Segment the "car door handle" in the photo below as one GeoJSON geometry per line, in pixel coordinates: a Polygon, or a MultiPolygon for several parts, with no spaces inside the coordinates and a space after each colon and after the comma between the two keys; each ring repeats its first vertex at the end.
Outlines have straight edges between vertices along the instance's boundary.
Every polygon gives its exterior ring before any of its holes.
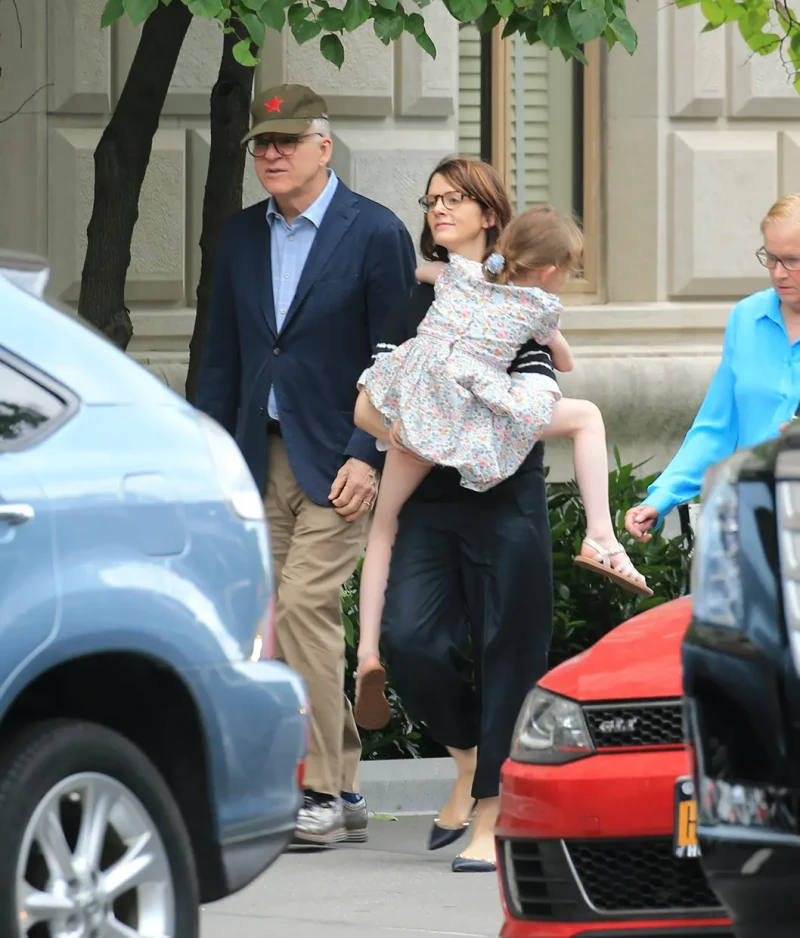
{"type": "Polygon", "coordinates": [[[11,525],[20,525],[33,519],[35,512],[31,505],[24,504],[20,504],[0,503],[0,522],[4,522],[11,525]]]}

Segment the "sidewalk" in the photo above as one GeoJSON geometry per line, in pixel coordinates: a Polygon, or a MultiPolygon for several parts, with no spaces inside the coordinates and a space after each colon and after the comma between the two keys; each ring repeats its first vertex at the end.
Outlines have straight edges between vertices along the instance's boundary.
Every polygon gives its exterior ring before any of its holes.
{"type": "Polygon", "coordinates": [[[292,848],[266,875],[240,894],[204,910],[202,938],[263,938],[267,935],[279,935],[283,938],[498,938],[502,918],[496,874],[452,874],[449,865],[459,846],[431,853],[424,849],[431,817],[401,817],[397,821],[371,820],[369,842],[364,845],[347,845],[332,849],[292,848]]]}

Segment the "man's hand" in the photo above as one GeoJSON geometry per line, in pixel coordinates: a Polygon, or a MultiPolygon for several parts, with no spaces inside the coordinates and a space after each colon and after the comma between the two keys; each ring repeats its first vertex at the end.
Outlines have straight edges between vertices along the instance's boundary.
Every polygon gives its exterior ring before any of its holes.
{"type": "Polygon", "coordinates": [[[359,520],[370,512],[377,496],[379,477],[377,471],[368,464],[355,458],[350,458],[342,467],[332,485],[329,497],[338,514],[350,523],[359,520]]]}
{"type": "Polygon", "coordinates": [[[625,517],[625,527],[628,533],[641,542],[646,542],[651,540],[652,536],[649,532],[651,528],[655,525],[658,519],[658,512],[655,507],[648,505],[640,505],[628,510],[625,517]]]}

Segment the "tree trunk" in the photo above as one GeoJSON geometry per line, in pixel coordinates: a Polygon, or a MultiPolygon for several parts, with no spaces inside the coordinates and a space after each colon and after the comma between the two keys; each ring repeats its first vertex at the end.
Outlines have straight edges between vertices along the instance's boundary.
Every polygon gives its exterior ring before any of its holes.
{"type": "Polygon", "coordinates": [[[240,144],[249,127],[249,112],[255,68],[242,66],[234,58],[232,50],[238,39],[234,33],[225,37],[218,77],[211,94],[210,111],[210,152],[204,196],[200,243],[201,267],[197,291],[197,309],[190,349],[189,365],[186,383],[186,397],[190,402],[194,400],[208,325],[216,256],[223,227],[229,218],[242,208],[243,185],[246,151],[240,144]]]}
{"type": "Polygon", "coordinates": [[[158,128],[163,105],[183,41],[193,17],[184,2],[174,2],[167,6],[160,4],[144,24],[139,44],[118,103],[94,153],[95,175],[93,209],[87,232],[87,249],[82,273],[78,312],[125,350],[133,333],[129,312],[125,306],[125,283],[130,260],[130,249],[134,228],[137,221],[140,192],[151,154],[153,138],[158,128]]]}

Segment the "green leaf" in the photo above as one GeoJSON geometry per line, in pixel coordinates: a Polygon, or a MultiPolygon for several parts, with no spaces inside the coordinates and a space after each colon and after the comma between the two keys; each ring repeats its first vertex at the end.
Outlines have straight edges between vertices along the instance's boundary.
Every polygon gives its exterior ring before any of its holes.
{"type": "Polygon", "coordinates": [[[489,32],[497,26],[501,21],[500,15],[495,5],[490,3],[487,7],[483,15],[476,20],[476,24],[480,33],[484,34],[489,32]]]}
{"type": "Polygon", "coordinates": [[[254,12],[258,12],[261,10],[264,0],[237,0],[241,5],[254,12]]]}
{"type": "Polygon", "coordinates": [[[321,11],[318,15],[317,19],[323,29],[332,32],[338,32],[344,30],[344,14],[342,10],[330,7],[321,11]]]}
{"type": "Polygon", "coordinates": [[[515,0],[494,0],[494,6],[497,12],[502,19],[508,19],[512,14],[516,8],[515,0]]]}
{"type": "Polygon", "coordinates": [[[695,5],[701,1],[699,0],[674,0],[676,8],[682,8],[690,6],[695,5]]]}
{"type": "Polygon", "coordinates": [[[482,15],[486,9],[488,4],[488,0],[450,0],[450,11],[460,22],[472,22],[482,15]]]}
{"type": "Polygon", "coordinates": [[[282,0],[268,0],[261,8],[258,14],[262,22],[269,28],[279,32],[283,29],[286,19],[286,13],[282,0]]]}
{"type": "Polygon", "coordinates": [[[158,5],[159,0],[123,0],[123,6],[130,19],[135,26],[141,25],[151,15],[158,5]]]}
{"type": "Polygon", "coordinates": [[[727,22],[732,22],[737,21],[746,11],[745,7],[736,0],[719,0],[719,4],[725,16],[727,22]]]}
{"type": "Polygon", "coordinates": [[[415,38],[419,46],[430,56],[435,59],[437,54],[437,51],[435,45],[425,30],[423,32],[415,36],[415,38]]]}
{"type": "Polygon", "coordinates": [[[299,22],[296,26],[292,26],[292,33],[297,43],[301,45],[316,37],[323,30],[318,21],[309,19],[299,22]]]}
{"type": "Polygon", "coordinates": [[[344,47],[339,37],[333,34],[328,34],[323,36],[320,42],[320,49],[324,58],[340,69],[344,61],[344,47]]]}
{"type": "Polygon", "coordinates": [[[247,29],[252,40],[259,49],[263,47],[265,40],[265,25],[255,13],[247,13],[242,16],[242,21],[247,29]]]}
{"type": "Polygon", "coordinates": [[[545,45],[552,49],[559,48],[575,48],[575,42],[570,25],[561,8],[556,8],[548,17],[544,18],[539,28],[541,38],[545,45]]]}
{"type": "Polygon", "coordinates": [[[725,15],[720,6],[717,0],[701,0],[700,4],[702,13],[710,23],[716,26],[722,25],[725,21],[725,15]]]}
{"type": "Polygon", "coordinates": [[[371,10],[369,0],[347,0],[344,9],[344,19],[345,29],[349,32],[353,32],[362,26],[370,18],[371,10]]]}
{"type": "Polygon", "coordinates": [[[192,15],[202,18],[216,18],[221,12],[223,8],[222,0],[187,0],[186,4],[192,15]]]}
{"type": "Polygon", "coordinates": [[[243,66],[250,67],[257,65],[258,61],[252,54],[249,40],[242,40],[234,45],[232,52],[236,60],[243,66]]]}
{"type": "Polygon", "coordinates": [[[777,50],[781,43],[781,38],[775,34],[769,33],[759,33],[754,36],[747,42],[751,50],[761,55],[768,55],[777,50]]]}
{"type": "Polygon", "coordinates": [[[608,45],[609,50],[613,48],[617,41],[616,35],[611,27],[608,25],[604,31],[604,36],[608,45]]]}
{"type": "Polygon", "coordinates": [[[393,13],[396,9],[398,4],[398,0],[376,0],[377,5],[382,8],[393,13]]]}
{"type": "Polygon", "coordinates": [[[306,20],[310,13],[310,9],[303,2],[293,2],[288,10],[288,22],[292,30],[306,20]]]}
{"type": "MultiPolygon", "coordinates": [[[[528,27],[528,20],[517,10],[509,18],[502,32],[502,38],[507,38],[517,33],[524,33],[528,27]]],[[[493,12],[497,15],[491,6],[480,22],[485,19],[488,21],[491,13],[493,12]]]]}
{"type": "Polygon", "coordinates": [[[101,28],[106,28],[125,14],[125,9],[123,4],[123,0],[108,0],[102,13],[100,22],[101,28]]]}
{"type": "Polygon", "coordinates": [[[568,20],[575,42],[580,45],[590,42],[600,36],[607,26],[607,19],[604,7],[602,8],[583,9],[576,3],[572,3],[568,10],[568,20]]]}
{"type": "Polygon", "coordinates": [[[373,27],[376,36],[386,45],[399,38],[403,34],[405,23],[405,16],[401,13],[393,14],[379,7],[372,9],[373,27]]]}
{"type": "Polygon", "coordinates": [[[616,17],[611,21],[610,25],[614,33],[622,46],[631,56],[635,52],[638,45],[638,36],[628,19],[623,15],[618,13],[616,17]]]}
{"type": "Polygon", "coordinates": [[[424,18],[419,14],[413,13],[406,16],[405,25],[405,31],[416,38],[418,36],[425,31],[425,23],[424,18]]]}

